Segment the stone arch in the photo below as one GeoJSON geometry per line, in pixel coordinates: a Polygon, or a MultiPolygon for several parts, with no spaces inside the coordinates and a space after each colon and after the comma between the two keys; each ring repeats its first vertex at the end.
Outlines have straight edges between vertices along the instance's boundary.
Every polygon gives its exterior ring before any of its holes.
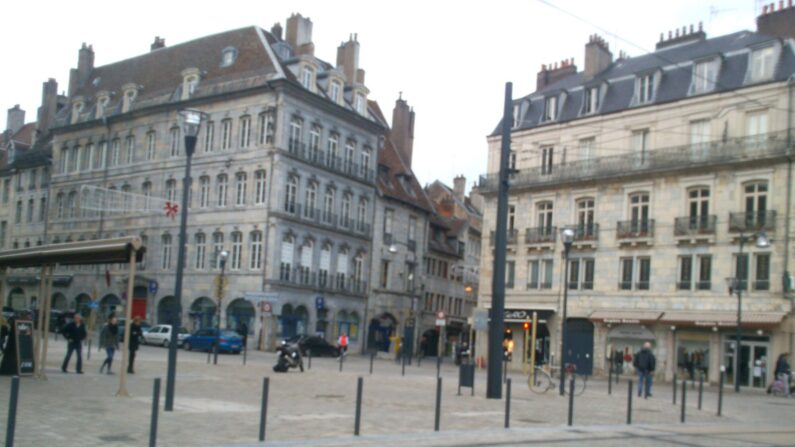
{"type": "Polygon", "coordinates": [[[75,297],[74,305],[74,309],[76,313],[80,313],[84,318],[88,318],[90,314],[91,310],[89,306],[91,299],[89,295],[85,293],[82,293],[75,297]]]}
{"type": "Polygon", "coordinates": [[[52,295],[51,309],[60,311],[64,311],[68,310],[68,304],[66,296],[63,293],[57,292],[52,295]]]}
{"type": "Polygon", "coordinates": [[[179,304],[177,301],[176,297],[169,295],[160,299],[157,306],[157,324],[172,324],[179,319],[179,304]]]}
{"type": "Polygon", "coordinates": [[[98,321],[101,323],[107,320],[112,313],[116,313],[117,317],[120,316],[119,313],[122,307],[121,305],[121,301],[116,295],[112,294],[108,294],[103,297],[99,302],[99,306],[98,321]]]}
{"type": "Polygon", "coordinates": [[[249,301],[243,298],[238,298],[232,301],[231,301],[226,310],[226,328],[234,330],[238,330],[242,324],[246,325],[248,332],[252,331],[254,322],[255,312],[253,304],[249,301]]]}
{"type": "Polygon", "coordinates": [[[6,306],[10,307],[15,310],[23,310],[27,308],[25,295],[24,290],[20,287],[14,287],[9,293],[6,302],[6,306]]]}
{"type": "Polygon", "coordinates": [[[217,311],[217,307],[215,303],[211,298],[205,297],[198,297],[191,305],[189,314],[192,322],[194,331],[203,328],[210,328],[214,326],[215,319],[217,311]]]}

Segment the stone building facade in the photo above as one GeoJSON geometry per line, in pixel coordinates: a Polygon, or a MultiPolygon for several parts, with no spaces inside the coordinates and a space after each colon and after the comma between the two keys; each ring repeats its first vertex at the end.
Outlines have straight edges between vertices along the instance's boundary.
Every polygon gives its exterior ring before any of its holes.
{"type": "MultiPolygon", "coordinates": [[[[536,92],[514,101],[510,166],[519,171],[511,175],[508,216],[506,299],[506,327],[512,330],[515,346],[512,368],[519,368],[530,348],[519,335],[529,313],[536,310],[541,322],[535,350],[543,362],[559,363],[563,283],[568,284],[567,362],[575,363],[581,373],[606,374],[610,366],[630,374],[632,356],[646,340],[654,344],[660,378],[704,376],[715,383],[724,367],[730,384],[738,378],[744,386],[763,387],[771,382],[776,357],[793,349],[791,250],[793,85],[791,79],[795,69],[795,47],[792,40],[761,26],[756,32],[744,31],[708,39],[699,25],[662,36],[654,54],[614,59],[605,41],[593,35],[585,48],[584,70],[578,71],[572,60],[542,67],[536,92]],[[743,289],[739,374],[735,374],[737,288],[743,289]],[[568,277],[564,278],[561,229],[573,230],[568,277]],[[769,247],[757,246],[763,235],[769,239],[769,247]]],[[[497,174],[487,174],[479,183],[486,200],[484,226],[494,238],[497,174]]],[[[489,138],[489,173],[497,172],[499,164],[500,126],[489,138]]],[[[481,261],[481,283],[492,284],[493,256],[487,249],[481,261]]],[[[482,291],[479,307],[490,308],[491,291],[482,291]]],[[[765,13],[792,16],[792,7],[765,13]]]]}
{"type": "MultiPolygon", "coordinates": [[[[178,317],[189,330],[216,324],[234,329],[245,323],[264,349],[281,337],[315,333],[332,340],[341,330],[349,333],[354,348],[361,342],[371,264],[372,223],[375,210],[375,169],[383,128],[369,110],[363,70],[358,66],[359,43],[353,35],[338,48],[336,66],[314,56],[311,20],[295,14],[287,20],[285,37],[278,23],[269,31],[254,27],[232,30],[170,47],[157,37],[149,53],[95,68],[93,47],[83,45],[69,81],[68,105],[53,120],[51,197],[47,243],[136,234],[143,238],[148,251],[137,271],[132,311],[153,323],[169,323],[178,317]],[[179,111],[190,107],[204,114],[192,167],[183,297],[178,303],[173,291],[179,223],[163,211],[163,202],[181,203],[185,158],[179,111]],[[223,272],[228,282],[220,303],[215,279],[221,272],[220,252],[228,252],[223,272]]],[[[69,285],[56,290],[67,306],[86,313],[91,300],[97,302],[100,320],[125,301],[125,273],[115,267],[60,269],[55,273],[69,278],[69,285]]],[[[22,290],[29,296],[34,286],[22,290]]]]}

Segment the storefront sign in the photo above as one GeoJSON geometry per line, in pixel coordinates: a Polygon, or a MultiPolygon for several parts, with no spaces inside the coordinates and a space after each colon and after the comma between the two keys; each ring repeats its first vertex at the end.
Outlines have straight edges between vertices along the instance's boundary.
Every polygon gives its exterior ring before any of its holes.
{"type": "Polygon", "coordinates": [[[656,338],[650,330],[644,326],[636,325],[620,325],[611,329],[608,334],[608,338],[619,339],[629,339],[648,340],[652,340],[656,338]]]}
{"type": "Polygon", "coordinates": [[[505,309],[504,314],[504,321],[509,322],[522,322],[532,320],[532,315],[534,311],[537,312],[539,323],[546,323],[547,319],[550,318],[554,311],[546,309],[542,310],[524,309],[505,309]]]}
{"type": "Polygon", "coordinates": [[[731,322],[719,321],[695,321],[694,324],[695,326],[710,327],[718,326],[725,327],[730,327],[735,326],[735,323],[731,322]]]}
{"type": "Polygon", "coordinates": [[[615,324],[640,324],[641,322],[640,320],[636,319],[626,319],[620,318],[622,319],[604,319],[603,321],[604,323],[615,324]]]}

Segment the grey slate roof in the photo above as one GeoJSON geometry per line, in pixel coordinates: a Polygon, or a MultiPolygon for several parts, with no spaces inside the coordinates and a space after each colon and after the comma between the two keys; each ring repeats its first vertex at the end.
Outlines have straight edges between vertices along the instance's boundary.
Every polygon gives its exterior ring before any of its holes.
{"type": "MultiPolygon", "coordinates": [[[[566,122],[582,118],[619,112],[635,106],[631,106],[637,76],[663,70],[654,100],[649,106],[688,98],[692,77],[693,62],[720,55],[721,63],[715,88],[710,94],[732,91],[759,84],[744,84],[748,66],[750,50],[778,41],[782,48],[772,80],[766,82],[781,82],[787,80],[795,71],[795,42],[751,31],[741,31],[719,37],[668,47],[642,56],[615,61],[606,69],[591,79],[586,79],[583,72],[571,75],[519,99],[514,100],[514,104],[522,104],[522,113],[519,124],[514,130],[530,129],[544,125],[566,122]],[[597,86],[607,83],[607,91],[596,113],[581,116],[585,87],[597,86]],[[560,110],[557,120],[541,123],[546,97],[564,93],[565,100],[558,106],[560,110]]],[[[501,130],[501,120],[491,135],[499,135],[501,130]]]]}

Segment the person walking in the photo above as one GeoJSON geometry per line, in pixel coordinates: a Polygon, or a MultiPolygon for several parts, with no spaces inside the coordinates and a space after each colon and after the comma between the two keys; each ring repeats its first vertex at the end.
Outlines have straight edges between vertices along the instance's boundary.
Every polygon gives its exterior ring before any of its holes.
{"type": "Polygon", "coordinates": [[[113,358],[116,350],[118,349],[119,331],[117,318],[115,315],[111,315],[110,319],[103,327],[100,333],[99,344],[100,349],[105,349],[106,353],[106,357],[100,368],[100,372],[101,374],[107,365],[107,374],[112,375],[113,373],[111,370],[113,358]]]}
{"type": "Polygon", "coordinates": [[[68,373],[67,369],[73,352],[76,353],[77,358],[76,363],[76,374],[83,374],[82,367],[82,341],[86,338],[87,334],[85,326],[82,321],[82,318],[80,314],[75,314],[73,321],[65,325],[63,331],[63,335],[67,342],[67,352],[62,365],[61,369],[63,373],[68,373]]]}
{"type": "Polygon", "coordinates": [[[130,339],[128,343],[129,359],[127,369],[127,373],[134,374],[134,364],[136,353],[139,347],[143,334],[140,316],[135,316],[130,326],[130,339]]]}
{"type": "Polygon", "coordinates": [[[242,344],[244,348],[247,347],[247,340],[249,329],[246,323],[245,322],[241,322],[238,326],[237,331],[242,340],[242,344]]]}
{"type": "Polygon", "coordinates": [[[653,375],[656,365],[656,359],[651,350],[651,342],[645,342],[642,349],[635,354],[633,364],[638,374],[638,389],[637,393],[639,397],[643,391],[644,393],[644,399],[652,396],[652,389],[653,375]]]}
{"type": "Polygon", "coordinates": [[[787,360],[789,354],[785,352],[785,353],[780,354],[776,362],[774,373],[774,382],[769,385],[767,389],[767,393],[770,394],[775,381],[780,380],[784,383],[785,389],[789,388],[791,369],[790,365],[787,360]]]}
{"type": "Polygon", "coordinates": [[[338,343],[339,351],[340,355],[344,355],[347,351],[348,345],[348,337],[346,333],[342,332],[338,338],[338,343]]]}

